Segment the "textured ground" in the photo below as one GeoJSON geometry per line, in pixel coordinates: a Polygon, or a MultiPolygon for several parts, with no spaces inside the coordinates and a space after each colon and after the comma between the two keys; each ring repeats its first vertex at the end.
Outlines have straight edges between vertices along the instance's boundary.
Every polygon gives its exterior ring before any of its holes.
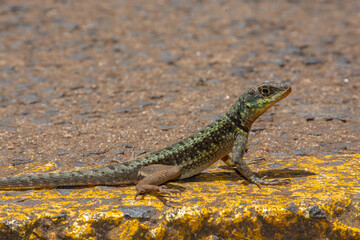
{"type": "Polygon", "coordinates": [[[343,1],[187,1],[73,1],[67,0],[39,1],[2,0],[0,4],[0,176],[14,175],[29,171],[59,171],[104,165],[129,160],[134,149],[136,155],[164,147],[199,130],[226,110],[244,90],[266,80],[289,81],[293,87],[292,94],[274,107],[255,123],[250,137],[249,154],[264,156],[270,165],[276,161],[296,161],[300,156],[333,159],[325,156],[354,156],[360,152],[360,27],[360,4],[357,0],[343,1]]]}

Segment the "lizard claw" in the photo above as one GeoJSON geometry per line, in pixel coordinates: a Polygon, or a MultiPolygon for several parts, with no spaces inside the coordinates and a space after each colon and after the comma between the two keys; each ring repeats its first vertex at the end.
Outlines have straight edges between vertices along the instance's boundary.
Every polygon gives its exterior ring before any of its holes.
{"type": "Polygon", "coordinates": [[[255,184],[260,188],[261,188],[261,185],[275,185],[288,184],[292,181],[289,179],[281,179],[267,180],[263,180],[268,177],[267,176],[263,176],[265,177],[259,178],[255,177],[257,178],[251,180],[251,182],[255,184]]]}
{"type": "Polygon", "coordinates": [[[137,197],[137,196],[142,195],[143,195],[147,192],[143,189],[140,189],[140,191],[139,189],[135,195],[135,201],[137,197]]]}

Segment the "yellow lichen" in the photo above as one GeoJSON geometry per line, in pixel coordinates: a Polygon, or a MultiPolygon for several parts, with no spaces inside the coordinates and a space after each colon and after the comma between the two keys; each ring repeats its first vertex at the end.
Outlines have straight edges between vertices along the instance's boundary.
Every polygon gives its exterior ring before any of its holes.
{"type": "MultiPolygon", "coordinates": [[[[265,221],[269,225],[285,230],[305,218],[309,221],[315,221],[314,227],[319,231],[319,238],[326,237],[324,230],[331,229],[339,238],[360,238],[360,229],[356,226],[360,218],[360,198],[354,198],[360,191],[358,172],[359,168],[360,154],[351,155],[327,156],[323,158],[306,157],[295,159],[277,159],[272,162],[281,162],[292,180],[291,185],[277,186],[265,186],[260,189],[251,184],[245,185],[242,179],[233,181],[235,174],[230,170],[218,168],[219,164],[209,170],[201,176],[203,181],[174,182],[169,185],[182,190],[182,195],[164,199],[166,203],[151,195],[134,199],[135,190],[133,186],[113,188],[94,187],[64,190],[48,189],[25,191],[3,191],[0,197],[0,228],[9,230],[24,238],[30,238],[55,236],[52,231],[45,236],[40,227],[35,226],[35,221],[48,218],[50,223],[62,226],[64,237],[76,239],[91,239],[98,235],[104,225],[108,229],[104,237],[112,239],[128,239],[139,237],[146,239],[165,239],[176,235],[179,240],[193,234],[202,239],[208,239],[213,235],[226,239],[243,238],[261,238],[263,226],[260,221],[265,221]],[[119,207],[134,207],[151,206],[154,210],[152,219],[140,219],[125,217],[119,207]],[[316,204],[327,217],[326,221],[312,219],[309,213],[309,208],[316,204]],[[296,207],[297,214],[293,213],[285,208],[291,203],[296,207]],[[202,229],[215,230],[207,235],[202,229]],[[347,213],[351,208],[351,214],[347,213]]],[[[45,172],[54,168],[52,163],[40,169],[30,167],[26,172],[45,172]]],[[[273,171],[266,166],[260,166],[262,174],[273,171]]],[[[281,234],[273,237],[281,238],[281,234]]]]}

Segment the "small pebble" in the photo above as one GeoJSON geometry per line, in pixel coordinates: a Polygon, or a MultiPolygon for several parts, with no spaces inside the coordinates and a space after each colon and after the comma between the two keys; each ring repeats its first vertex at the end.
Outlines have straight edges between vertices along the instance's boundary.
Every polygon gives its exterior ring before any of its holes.
{"type": "Polygon", "coordinates": [[[15,157],[11,160],[15,162],[9,163],[9,165],[14,166],[24,164],[29,163],[35,160],[36,159],[31,159],[24,157],[15,157]]]}
{"type": "Polygon", "coordinates": [[[310,207],[308,211],[309,211],[309,216],[310,218],[325,219],[326,217],[321,210],[317,205],[314,205],[310,207]]]}
{"type": "Polygon", "coordinates": [[[26,94],[28,95],[24,95],[19,98],[19,101],[24,104],[27,105],[34,104],[39,102],[42,100],[35,94],[26,94]]]}
{"type": "Polygon", "coordinates": [[[127,113],[131,111],[133,109],[130,107],[123,107],[121,108],[120,108],[113,110],[113,112],[118,113],[127,113]]]}
{"type": "Polygon", "coordinates": [[[83,167],[87,165],[88,164],[78,161],[77,160],[74,164],[74,167],[83,167]]]}
{"type": "Polygon", "coordinates": [[[318,58],[313,56],[308,56],[310,57],[305,57],[303,60],[303,62],[305,65],[309,65],[322,64],[323,62],[324,61],[318,58]]]}
{"type": "Polygon", "coordinates": [[[179,60],[180,60],[182,56],[178,55],[179,56],[172,55],[169,53],[164,51],[160,53],[160,59],[161,61],[166,63],[170,65],[176,64],[175,63],[179,60]]]}
{"type": "Polygon", "coordinates": [[[66,155],[72,152],[73,151],[69,150],[59,149],[61,150],[57,150],[55,154],[55,155],[60,156],[66,155]]]}
{"type": "Polygon", "coordinates": [[[116,154],[120,154],[124,155],[124,151],[120,150],[112,150],[112,152],[116,154]]]}
{"type": "Polygon", "coordinates": [[[148,149],[143,149],[136,151],[134,154],[135,157],[146,153],[152,152],[152,150],[148,149]]]}
{"type": "Polygon", "coordinates": [[[177,125],[160,125],[159,128],[163,131],[167,131],[171,129],[177,128],[179,126],[177,125]]]}
{"type": "Polygon", "coordinates": [[[308,116],[307,118],[306,116],[306,121],[314,121],[315,119],[315,117],[313,116],[308,116]]]}
{"type": "Polygon", "coordinates": [[[133,148],[133,145],[127,143],[127,144],[124,145],[125,148],[133,148]]]}
{"type": "Polygon", "coordinates": [[[304,151],[299,149],[295,150],[292,150],[293,153],[298,156],[304,156],[308,154],[304,151]]]}

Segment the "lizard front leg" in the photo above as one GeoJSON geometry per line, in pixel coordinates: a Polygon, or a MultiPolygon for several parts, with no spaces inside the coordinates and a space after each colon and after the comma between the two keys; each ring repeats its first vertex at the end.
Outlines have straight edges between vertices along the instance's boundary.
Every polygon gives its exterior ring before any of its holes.
{"type": "Polygon", "coordinates": [[[138,195],[142,195],[147,193],[156,192],[164,194],[180,193],[176,190],[169,189],[165,186],[158,186],[165,183],[171,180],[174,180],[180,177],[181,173],[181,168],[177,166],[166,165],[156,164],[145,166],[140,169],[138,173],[142,180],[139,181],[136,186],[137,194],[136,192],[135,199],[138,195]]]}
{"type": "Polygon", "coordinates": [[[233,155],[231,160],[232,162],[236,167],[242,176],[250,182],[256,184],[260,189],[260,185],[272,185],[285,184],[290,182],[290,180],[288,179],[278,179],[268,181],[263,179],[267,177],[260,178],[255,175],[251,170],[246,163],[243,158],[243,156],[246,150],[248,135],[239,134],[236,139],[233,148],[233,155]]]}

